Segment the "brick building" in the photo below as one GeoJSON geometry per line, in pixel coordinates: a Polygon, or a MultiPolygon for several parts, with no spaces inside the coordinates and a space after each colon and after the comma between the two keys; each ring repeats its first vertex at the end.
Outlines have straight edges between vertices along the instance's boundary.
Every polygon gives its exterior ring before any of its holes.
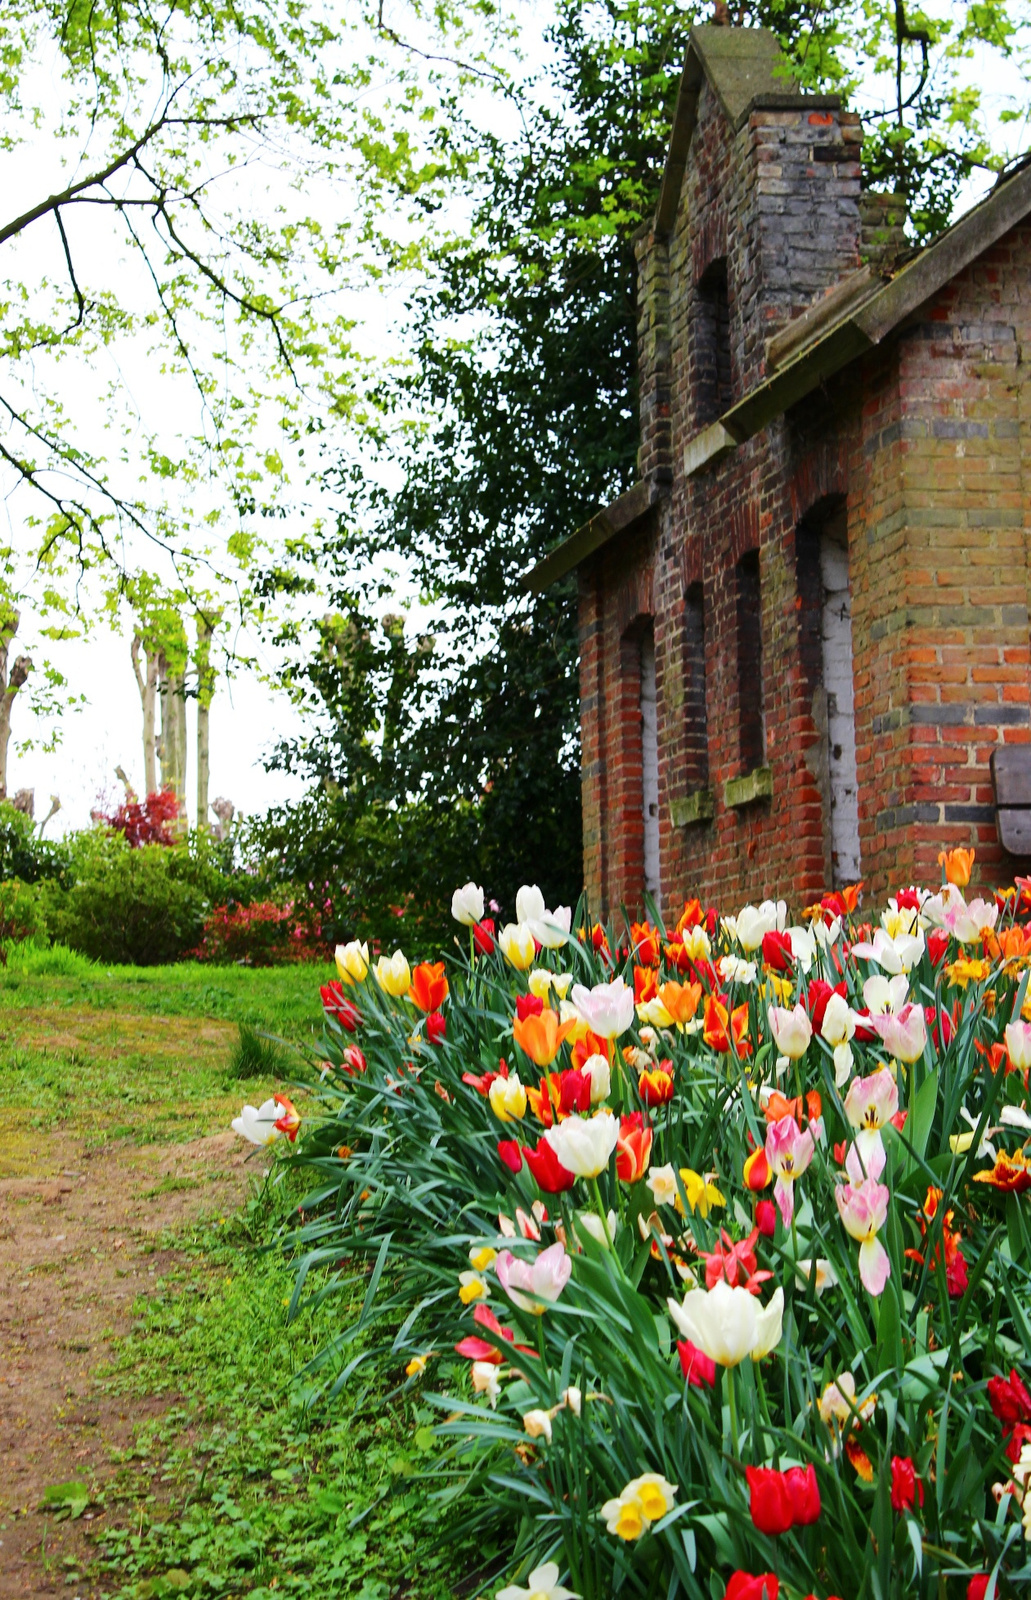
{"type": "Polygon", "coordinates": [[[976,844],[978,882],[994,884],[1021,867],[997,843],[988,758],[997,743],[1028,740],[1031,495],[1031,167],[1021,167],[940,238],[918,252],[906,246],[892,198],[862,192],[862,124],[833,97],[801,96],[785,76],[772,34],[706,25],[692,32],[655,219],[638,233],[641,451],[637,484],[542,560],[528,580],[536,590],[578,569],[585,881],[594,908],[640,910],[646,889],[669,912],[687,889],[731,905],[777,892],[796,909],[825,887],[862,878],[876,895],[903,883],[938,881],[941,846],[976,844]]]}

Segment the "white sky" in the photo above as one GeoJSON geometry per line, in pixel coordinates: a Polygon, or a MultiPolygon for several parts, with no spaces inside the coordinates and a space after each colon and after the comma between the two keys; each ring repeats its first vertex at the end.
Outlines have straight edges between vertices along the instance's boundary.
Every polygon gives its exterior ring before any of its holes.
{"type": "MultiPolygon", "coordinates": [[[[130,635],[95,626],[88,639],[41,647],[28,616],[16,649],[29,645],[38,656],[44,647],[68,678],[70,693],[87,695],[87,706],[63,717],[62,742],[54,753],[43,752],[38,742],[46,730],[36,725],[25,704],[15,704],[7,792],[26,787],[35,789],[37,818],[46,812],[52,793],[60,797],[62,810],[48,830],[52,833],[84,826],[99,797],[120,798],[114,767],[121,765],[139,791],[143,791],[141,706],[129,655],[130,635]],[[19,753],[17,743],[28,738],[37,746],[19,753]]],[[[210,797],[225,796],[249,815],[301,795],[303,784],[279,772],[265,773],[261,759],[278,738],[300,732],[300,720],[286,697],[245,671],[232,682],[219,682],[211,710],[211,758],[210,797]]],[[[384,289],[371,288],[347,294],[348,306],[360,325],[356,337],[364,352],[381,359],[397,353],[399,322],[406,285],[396,280],[384,289]]],[[[970,79],[984,90],[992,121],[1008,106],[1026,107],[1026,93],[1018,72],[977,57],[969,66],[970,79]]],[[[67,362],[61,370],[68,406],[85,418],[96,412],[97,375],[67,362]]],[[[542,33],[550,14],[549,0],[524,0],[519,13],[524,25],[523,47],[532,63],[543,59],[542,33]]],[[[0,178],[38,184],[38,171],[23,149],[14,156],[15,173],[8,174],[11,157],[0,160],[0,178]]],[[[195,812],[195,707],[188,703],[189,752],[186,795],[191,819],[195,812]]],[[[152,400],[154,375],[144,359],[134,371],[121,352],[130,388],[152,400]]],[[[1003,143],[1019,149],[1028,143],[1027,122],[1006,128],[1003,143]]],[[[268,671],[276,664],[256,639],[245,641],[268,671]]],[[[974,181],[964,199],[968,206],[991,185],[974,181]]],[[[4,212],[16,210],[19,196],[7,185],[4,212]]],[[[869,112],[877,97],[858,97],[855,109],[869,112]]],[[[17,517],[18,507],[9,502],[7,515],[17,517]]],[[[175,402],[166,397],[166,409],[174,414],[175,402]]],[[[346,196],[335,196],[332,203],[346,205],[346,196]]]]}

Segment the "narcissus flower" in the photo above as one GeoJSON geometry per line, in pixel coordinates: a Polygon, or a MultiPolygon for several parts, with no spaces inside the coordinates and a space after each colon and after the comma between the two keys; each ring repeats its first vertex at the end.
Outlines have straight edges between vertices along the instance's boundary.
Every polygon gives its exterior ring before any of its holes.
{"type": "Polygon", "coordinates": [[[580,1015],[594,1034],[603,1039],[617,1038],[631,1026],[634,1018],[634,991],[628,987],[621,976],[609,983],[595,985],[591,990],[582,985],[574,985],[571,992],[572,1001],[580,1015]]]}
{"type": "Polygon", "coordinates": [[[524,1414],[522,1419],[524,1430],[530,1438],[544,1438],[549,1445],[552,1441],[552,1419],[549,1412],[540,1408],[536,1408],[524,1414]]]}
{"type": "Polygon", "coordinates": [[[754,1361],[760,1360],[776,1347],[781,1339],[784,1301],[783,1291],[779,1286],[765,1308],[744,1287],[732,1287],[722,1279],[710,1290],[691,1289],[681,1303],[670,1297],[667,1302],[671,1317],[682,1334],[719,1365],[731,1368],[750,1356],[754,1361]]]}
{"type": "Polygon", "coordinates": [[[506,1077],[496,1076],[490,1084],[488,1093],[492,1109],[497,1117],[504,1122],[523,1119],[527,1106],[527,1097],[518,1073],[512,1073],[506,1077]]]}
{"type": "Polygon", "coordinates": [[[451,916],[462,925],[472,927],[481,921],[484,915],[484,893],[482,888],[471,882],[454,891],[451,904],[451,916]]]}
{"type": "Polygon", "coordinates": [[[505,1586],[497,1592],[495,1600],[580,1600],[577,1592],[571,1591],[559,1584],[559,1565],[553,1561],[541,1565],[530,1572],[527,1581],[527,1588],[514,1584],[505,1586]]]}
{"type": "Polygon", "coordinates": [[[1001,1149],[996,1155],[993,1167],[974,1174],[974,1181],[989,1185],[1001,1191],[1009,1193],[1022,1193],[1031,1187],[1031,1166],[1022,1150],[1012,1155],[1001,1149]]]}
{"type": "Polygon", "coordinates": [[[531,1262],[519,1259],[506,1250],[499,1254],[495,1263],[497,1278],[514,1303],[535,1315],[543,1314],[546,1304],[556,1302],[570,1277],[572,1264],[561,1242],[557,1242],[542,1252],[531,1262]]]}
{"type": "Polygon", "coordinates": [[[605,1521],[609,1533],[628,1541],[637,1539],[672,1509],[677,1487],[658,1474],[649,1473],[636,1478],[628,1483],[618,1498],[607,1501],[599,1514],[605,1521]]]}
{"type": "Polygon", "coordinates": [[[275,1098],[270,1098],[257,1108],[248,1104],[244,1105],[239,1116],[232,1121],[232,1127],[235,1132],[257,1146],[272,1144],[281,1134],[276,1124],[279,1113],[275,1098]]]}
{"type": "Polygon", "coordinates": [[[350,985],[364,981],[369,969],[369,955],[367,943],[355,941],[335,947],[335,963],[341,980],[346,984],[350,985]]]}
{"type": "Polygon", "coordinates": [[[471,1369],[471,1377],[474,1393],[485,1394],[492,1408],[496,1407],[500,1386],[496,1364],[485,1360],[474,1362],[471,1369]]]}
{"type": "Polygon", "coordinates": [[[449,991],[448,979],[445,974],[445,965],[443,961],[434,963],[425,962],[417,965],[412,974],[408,997],[420,1009],[426,1013],[438,1011],[449,991]]]}
{"type": "Polygon", "coordinates": [[[582,1178],[594,1178],[604,1171],[619,1137],[619,1123],[610,1111],[601,1111],[588,1118],[574,1116],[548,1129],[544,1135],[562,1166],[582,1178]]]}
{"type": "Polygon", "coordinates": [[[463,1271],[459,1276],[459,1297],[464,1305],[468,1306],[478,1300],[488,1298],[491,1288],[477,1271],[463,1271]]]}
{"type": "Polygon", "coordinates": [[[380,987],[394,999],[407,994],[411,984],[411,973],[408,961],[400,950],[396,950],[391,957],[381,956],[374,965],[373,972],[380,987]]]}
{"type": "Polygon", "coordinates": [[[526,971],[532,966],[536,956],[536,946],[532,930],[524,923],[505,925],[498,936],[498,942],[505,958],[518,970],[526,971]]]}
{"type": "Polygon", "coordinates": [[[648,1169],[653,1138],[652,1128],[644,1125],[642,1114],[638,1112],[621,1117],[616,1147],[616,1171],[620,1180],[627,1183],[636,1183],[644,1176],[648,1169]]]}
{"type": "Polygon", "coordinates": [[[557,1013],[549,1008],[543,1007],[538,1015],[528,1015],[522,1019],[517,1015],[513,1023],[513,1034],[516,1042],[538,1067],[544,1068],[550,1065],[557,1055],[563,1042],[574,1029],[573,1021],[560,1023],[557,1013]]]}
{"type": "Polygon", "coordinates": [[[842,1223],[853,1238],[860,1242],[859,1261],[860,1278],[870,1294],[876,1297],[882,1293],[890,1275],[890,1261],[887,1252],[876,1236],[887,1219],[887,1208],[890,1197],[889,1190],[868,1176],[861,1184],[838,1184],[834,1192],[842,1223]]]}
{"type": "MultiPolygon", "coordinates": [[[[691,1211],[705,1218],[713,1207],[724,1207],[726,1203],[724,1196],[709,1176],[704,1176],[689,1168],[680,1168],[679,1173],[680,1182],[689,1207],[691,1211]]],[[[684,1214],[683,1200],[678,1189],[674,1202],[679,1213],[684,1214]]]]}
{"type": "Polygon", "coordinates": [[[405,1366],[405,1375],[410,1378],[422,1375],[435,1352],[430,1351],[423,1355],[413,1356],[405,1366]]]}

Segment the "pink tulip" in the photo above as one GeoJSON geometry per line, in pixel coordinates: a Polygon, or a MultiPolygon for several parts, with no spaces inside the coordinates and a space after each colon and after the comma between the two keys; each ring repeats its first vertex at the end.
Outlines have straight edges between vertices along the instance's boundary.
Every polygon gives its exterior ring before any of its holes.
{"type": "Polygon", "coordinates": [[[890,1195],[887,1187],[878,1183],[873,1177],[868,1177],[858,1184],[846,1183],[835,1188],[835,1197],[842,1222],[849,1234],[860,1243],[859,1270],[861,1281],[872,1296],[880,1296],[890,1276],[890,1260],[884,1247],[876,1236],[885,1223],[890,1195]]]}
{"type": "MultiPolygon", "coordinates": [[[[845,1098],[844,1109],[857,1134],[854,1150],[858,1153],[857,1167],[861,1176],[854,1181],[860,1181],[865,1176],[879,1178],[885,1164],[885,1154],[880,1130],[889,1123],[898,1110],[899,1105],[897,1085],[888,1070],[880,1070],[864,1078],[854,1079],[845,1098]]],[[[854,1175],[853,1167],[849,1166],[850,1175],[854,1175]]]]}
{"type": "Polygon", "coordinates": [[[545,1302],[554,1303],[560,1296],[571,1275],[571,1261],[560,1241],[538,1254],[533,1263],[518,1259],[506,1250],[499,1254],[494,1265],[498,1279],[514,1303],[524,1309],[538,1315],[545,1310],[545,1302]]]}
{"type": "Polygon", "coordinates": [[[1027,1072],[1031,1067],[1031,1024],[1018,1020],[1008,1024],[1005,1030],[1005,1042],[1012,1070],[1027,1072]]]}
{"type": "Polygon", "coordinates": [[[869,1017],[869,1025],[876,1030],[889,1053],[904,1063],[913,1063],[923,1055],[927,1040],[926,1025],[923,1008],[917,1004],[907,1003],[899,1012],[869,1017]]]}
{"type": "Polygon", "coordinates": [[[806,1169],[810,1163],[815,1149],[814,1131],[812,1126],[801,1131],[793,1116],[788,1115],[769,1125],[765,1143],[765,1152],[771,1168],[778,1175],[774,1193],[785,1226],[790,1226],[793,1214],[793,1183],[806,1169]]]}

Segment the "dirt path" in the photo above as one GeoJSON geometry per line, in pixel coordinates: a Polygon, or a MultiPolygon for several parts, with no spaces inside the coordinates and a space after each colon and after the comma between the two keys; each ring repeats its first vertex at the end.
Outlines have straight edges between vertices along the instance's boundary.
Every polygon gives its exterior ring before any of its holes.
{"type": "Polygon", "coordinates": [[[167,1395],[148,1409],[134,1402],[130,1412],[95,1381],[94,1374],[110,1354],[112,1338],[127,1331],[134,1298],[147,1292],[177,1258],[163,1243],[163,1235],[199,1214],[233,1209],[247,1193],[251,1173],[243,1165],[248,1148],[230,1132],[178,1145],[133,1146],[122,1140],[90,1152],[80,1140],[54,1130],[32,1141],[15,1170],[34,1174],[0,1179],[0,1600],[26,1600],[59,1595],[84,1600],[92,1592],[84,1580],[67,1582],[88,1559],[89,1509],[79,1520],[62,1522],[37,1510],[44,1488],[76,1478],[98,1490],[115,1474],[110,1452],[128,1447],[138,1422],[172,1403],[167,1395]]]}

